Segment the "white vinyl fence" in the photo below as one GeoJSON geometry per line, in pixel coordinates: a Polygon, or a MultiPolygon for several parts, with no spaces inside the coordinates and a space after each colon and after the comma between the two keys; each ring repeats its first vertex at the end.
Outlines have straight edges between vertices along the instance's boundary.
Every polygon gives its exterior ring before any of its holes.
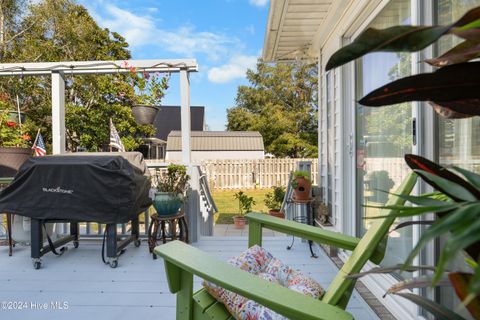
{"type": "Polygon", "coordinates": [[[270,188],[276,185],[287,186],[290,172],[296,170],[298,162],[305,161],[310,161],[312,164],[312,169],[311,176],[313,184],[317,184],[318,166],[318,159],[264,159],[262,160],[210,160],[202,162],[202,171],[206,173],[210,187],[213,189],[241,189],[270,188]]]}

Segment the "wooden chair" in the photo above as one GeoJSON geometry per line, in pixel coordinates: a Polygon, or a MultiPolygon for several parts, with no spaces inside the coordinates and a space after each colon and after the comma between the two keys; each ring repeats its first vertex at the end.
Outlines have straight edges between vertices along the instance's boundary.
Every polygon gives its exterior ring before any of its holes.
{"type": "MultiPolygon", "coordinates": [[[[249,222],[249,246],[262,244],[262,229],[266,228],[320,243],[352,251],[349,258],[340,270],[320,300],[314,299],[265,280],[234,267],[180,241],[175,241],[155,248],[156,254],[163,257],[170,291],[177,294],[177,320],[208,319],[233,319],[223,305],[215,300],[204,288],[193,293],[193,275],[197,276],[255,301],[290,319],[308,320],[312,319],[353,319],[345,310],[354,288],[355,280],[345,276],[360,271],[368,260],[377,264],[382,261],[385,253],[387,236],[389,229],[395,220],[391,210],[382,210],[381,215],[386,217],[382,219],[377,219],[361,239],[303,224],[256,213],[247,214],[249,222]]],[[[396,194],[409,194],[415,185],[417,176],[412,172],[397,190],[396,194]]],[[[387,205],[401,205],[406,201],[391,195],[387,205]]]]}

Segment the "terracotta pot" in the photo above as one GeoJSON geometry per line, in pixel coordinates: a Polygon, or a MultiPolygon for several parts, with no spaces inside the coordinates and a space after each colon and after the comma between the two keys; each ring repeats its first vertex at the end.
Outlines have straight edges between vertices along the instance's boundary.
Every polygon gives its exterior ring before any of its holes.
{"type": "Polygon", "coordinates": [[[0,147],[0,177],[14,177],[18,170],[25,161],[32,156],[32,148],[12,147],[0,147]]]}
{"type": "Polygon", "coordinates": [[[236,216],[232,219],[234,219],[234,224],[236,229],[244,229],[246,224],[246,218],[242,216],[236,216]]]}
{"type": "Polygon", "coordinates": [[[280,218],[284,219],[285,218],[285,214],[282,212],[278,210],[269,210],[269,215],[280,218]]]}
{"type": "Polygon", "coordinates": [[[295,179],[297,184],[297,188],[294,189],[294,199],[297,200],[309,200],[311,197],[311,181],[303,177],[296,177],[295,179]]]}
{"type": "Polygon", "coordinates": [[[131,108],[132,112],[133,115],[137,123],[138,124],[142,125],[149,124],[153,124],[156,116],[159,110],[158,108],[154,106],[140,105],[136,105],[131,108]]]}

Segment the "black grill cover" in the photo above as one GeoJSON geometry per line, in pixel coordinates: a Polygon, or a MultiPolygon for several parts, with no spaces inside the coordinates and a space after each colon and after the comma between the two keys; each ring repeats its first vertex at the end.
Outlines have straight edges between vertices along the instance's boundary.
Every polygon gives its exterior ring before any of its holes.
{"type": "Polygon", "coordinates": [[[0,212],[6,212],[43,220],[66,220],[74,222],[125,223],[136,217],[151,205],[151,201],[149,197],[150,181],[148,170],[141,154],[137,152],[125,153],[82,153],[31,158],[22,165],[12,183],[0,193],[0,212]]]}

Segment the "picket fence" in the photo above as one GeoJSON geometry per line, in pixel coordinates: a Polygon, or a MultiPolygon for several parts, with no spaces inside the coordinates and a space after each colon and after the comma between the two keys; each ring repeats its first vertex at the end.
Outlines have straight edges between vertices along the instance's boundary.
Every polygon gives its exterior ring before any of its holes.
{"type": "Polygon", "coordinates": [[[210,160],[202,162],[202,170],[207,175],[209,184],[212,189],[241,189],[270,188],[276,185],[287,186],[290,173],[297,169],[298,162],[303,161],[310,161],[312,164],[312,169],[311,176],[313,184],[317,184],[318,166],[318,159],[273,159],[251,160],[210,160]]]}

